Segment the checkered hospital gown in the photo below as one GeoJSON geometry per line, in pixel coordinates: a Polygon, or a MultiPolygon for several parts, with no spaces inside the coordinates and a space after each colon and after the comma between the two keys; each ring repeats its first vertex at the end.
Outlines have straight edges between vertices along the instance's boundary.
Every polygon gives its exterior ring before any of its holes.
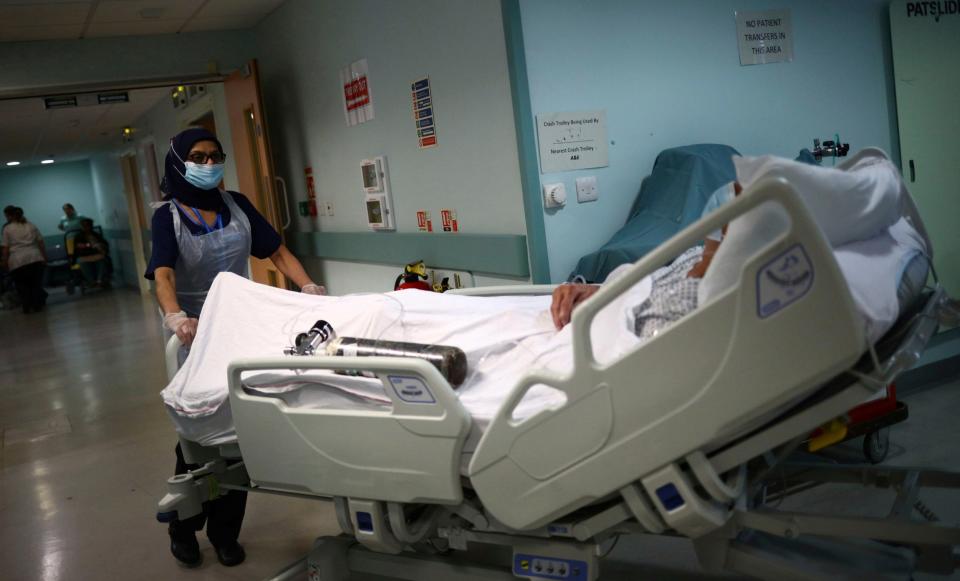
{"type": "Polygon", "coordinates": [[[634,333],[642,339],[651,339],[697,307],[697,293],[700,279],[687,277],[687,273],[700,260],[703,250],[703,246],[696,246],[684,252],[672,263],[655,271],[652,275],[652,287],[649,297],[631,310],[634,320],[634,333]]]}

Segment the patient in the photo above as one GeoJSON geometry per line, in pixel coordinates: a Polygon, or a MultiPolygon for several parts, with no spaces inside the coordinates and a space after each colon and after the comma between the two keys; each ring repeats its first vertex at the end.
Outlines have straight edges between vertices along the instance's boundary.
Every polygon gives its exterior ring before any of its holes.
{"type": "MultiPolygon", "coordinates": [[[[657,270],[651,276],[653,285],[649,297],[633,309],[634,319],[634,331],[640,338],[649,338],[654,336],[667,325],[697,308],[698,281],[705,275],[726,231],[726,226],[721,230],[707,236],[702,247],[691,248],[679,257],[670,265],[657,270]]],[[[559,331],[570,322],[574,308],[597,292],[602,285],[586,284],[563,284],[554,289],[550,311],[554,324],[559,331]]],[[[704,210],[704,216],[730,199],[719,195],[732,184],[728,184],[716,191],[704,210]]],[[[627,264],[616,269],[608,276],[607,282],[617,277],[634,264],[627,264]]],[[[742,193],[742,188],[738,182],[732,182],[733,196],[742,193]]]]}
{"type": "Polygon", "coordinates": [[[88,286],[96,288],[110,288],[110,273],[109,246],[105,239],[98,234],[93,228],[93,220],[83,217],[80,221],[80,230],[74,238],[75,250],[78,263],[88,286]]]}

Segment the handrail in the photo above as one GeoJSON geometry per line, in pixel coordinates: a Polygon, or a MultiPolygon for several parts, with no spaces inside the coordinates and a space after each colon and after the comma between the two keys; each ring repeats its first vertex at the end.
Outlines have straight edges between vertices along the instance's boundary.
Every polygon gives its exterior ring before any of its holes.
{"type": "MultiPolygon", "coordinates": [[[[443,416],[448,410],[462,416],[469,422],[469,417],[450,385],[433,365],[423,359],[396,357],[352,357],[330,356],[302,357],[294,356],[237,359],[228,365],[228,387],[231,395],[239,398],[269,401],[283,403],[278,399],[258,396],[244,391],[240,376],[245,372],[284,369],[346,371],[368,371],[377,373],[383,382],[386,393],[393,402],[393,415],[428,417],[443,416]],[[425,397],[432,396],[434,406],[405,400],[391,381],[398,377],[419,379],[427,390],[425,397]]],[[[337,415],[350,414],[349,410],[329,410],[337,415]]]]}
{"type": "Polygon", "coordinates": [[[736,218],[768,201],[778,202],[790,215],[790,224],[781,235],[768,246],[787,238],[797,229],[798,220],[815,223],[810,212],[789,183],[784,178],[764,178],[751,186],[733,200],[688,226],[646,255],[620,277],[603,286],[598,292],[578,306],[572,315],[573,346],[575,367],[597,365],[593,355],[590,330],[593,319],[599,311],[621,295],[625,291],[655,270],[702,240],[711,232],[721,228],[736,218]]]}
{"type": "Polygon", "coordinates": [[[172,380],[179,368],[178,356],[180,347],[183,345],[178,336],[175,334],[170,337],[165,346],[165,362],[168,381],[172,380]]]}

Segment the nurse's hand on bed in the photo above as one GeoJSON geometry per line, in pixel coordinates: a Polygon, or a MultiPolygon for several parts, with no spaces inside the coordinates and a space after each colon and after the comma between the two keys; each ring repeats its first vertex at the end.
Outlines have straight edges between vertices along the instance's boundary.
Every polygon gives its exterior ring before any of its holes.
{"type": "Polygon", "coordinates": [[[561,329],[570,322],[573,309],[579,304],[594,294],[600,289],[600,285],[578,284],[564,284],[557,287],[554,291],[552,296],[551,313],[554,323],[557,329],[561,329]]]}
{"type": "Polygon", "coordinates": [[[318,295],[327,295],[326,288],[322,285],[318,285],[313,283],[309,283],[304,285],[301,289],[301,293],[305,294],[318,295]]]}
{"type": "Polygon", "coordinates": [[[187,346],[191,345],[197,333],[198,319],[194,318],[189,318],[184,311],[172,313],[164,314],[164,326],[175,333],[183,344],[187,346]]]}

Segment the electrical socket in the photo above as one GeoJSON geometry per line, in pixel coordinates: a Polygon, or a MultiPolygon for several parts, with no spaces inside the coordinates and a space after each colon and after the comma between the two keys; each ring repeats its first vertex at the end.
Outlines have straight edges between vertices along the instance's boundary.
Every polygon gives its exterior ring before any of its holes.
{"type": "Polygon", "coordinates": [[[324,203],[326,212],[326,215],[330,216],[334,216],[334,207],[332,201],[328,200],[327,199],[324,203]]]}
{"type": "Polygon", "coordinates": [[[588,176],[576,179],[577,198],[579,203],[589,202],[597,200],[599,195],[597,182],[597,178],[594,176],[588,176]]]}

